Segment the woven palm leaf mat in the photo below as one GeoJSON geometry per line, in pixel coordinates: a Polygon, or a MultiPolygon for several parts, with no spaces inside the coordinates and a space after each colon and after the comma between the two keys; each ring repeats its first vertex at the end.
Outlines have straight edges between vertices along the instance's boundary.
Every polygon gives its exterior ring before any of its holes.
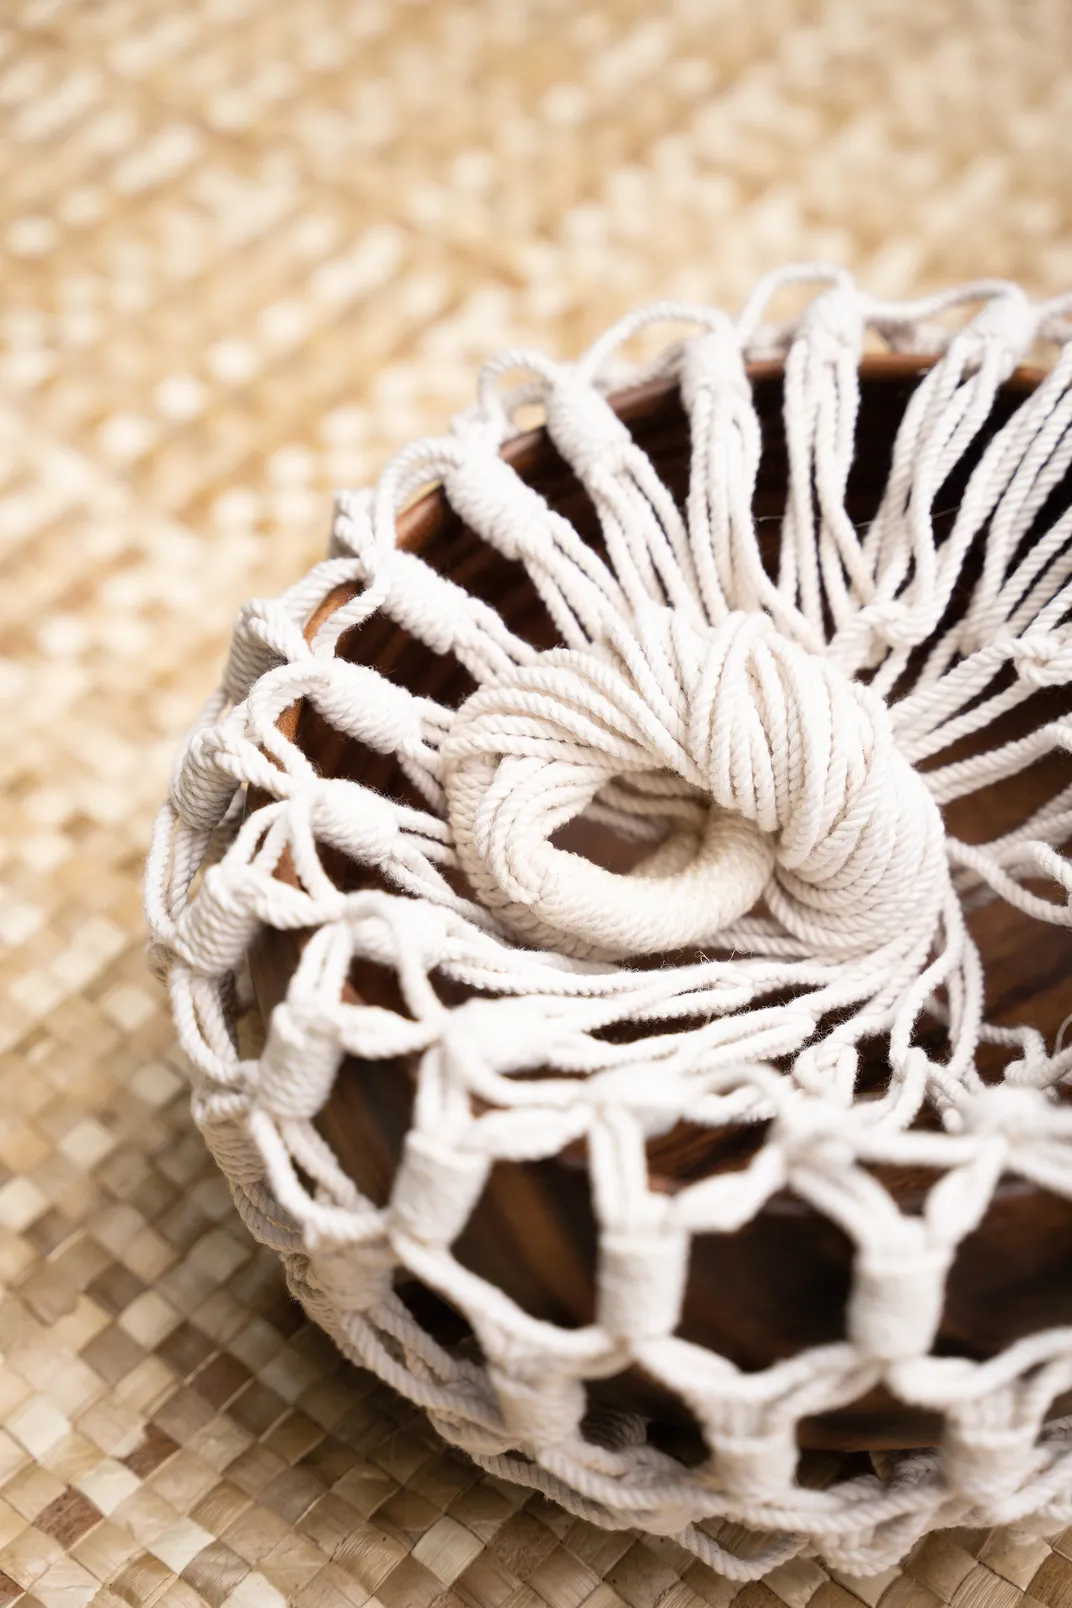
{"type": "Polygon", "coordinates": [[[668,1542],[600,1532],[477,1472],[400,1400],[343,1362],[286,1297],[274,1260],[253,1248],[194,1130],[162,993],[145,972],[138,886],[143,849],[175,741],[214,682],[236,604],[297,577],[324,545],[332,486],[365,482],[389,452],[466,402],[480,357],[516,341],[567,353],[638,299],[667,293],[736,302],[760,270],[803,255],[846,261],[869,289],[893,295],[989,273],[1019,278],[1035,294],[1072,286],[1072,55],[1067,1],[685,0],[681,3],[341,0],[6,0],[0,17],[0,923],[0,1608],[279,1608],[717,1608],[994,1607],[1072,1603],[1072,1532],[1050,1543],[961,1531],[928,1537],[893,1574],[861,1582],[800,1561],[744,1588],[723,1581],[668,1542]]]}

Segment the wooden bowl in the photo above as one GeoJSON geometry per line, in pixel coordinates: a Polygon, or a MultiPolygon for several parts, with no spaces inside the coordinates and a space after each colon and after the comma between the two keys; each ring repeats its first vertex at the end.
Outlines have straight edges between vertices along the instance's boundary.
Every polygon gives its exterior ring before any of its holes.
{"type": "MultiPolygon", "coordinates": [[[[853,1249],[841,1229],[787,1192],[778,1195],[740,1232],[695,1239],[680,1334],[750,1370],[761,1369],[802,1349],[843,1338],[853,1249]]],[[[594,1314],[596,1235],[583,1150],[550,1160],[498,1164],[454,1252],[460,1262],[497,1285],[527,1311],[567,1328],[590,1323],[594,1314]]],[[[1031,1332],[1072,1323],[1072,1203],[1010,1177],[1002,1181],[980,1226],[960,1245],[950,1276],[935,1352],[982,1360],[1031,1332]]],[[[987,972],[987,1019],[1002,1025],[1030,1023],[1051,1041],[1072,1006],[1072,931],[1040,923],[996,900],[968,917],[987,972]]],[[[361,1191],[376,1203],[385,1203],[411,1117],[416,1068],[406,1061],[369,1063],[347,1059],[318,1125],[361,1191]]],[[[495,605],[513,630],[544,649],[557,637],[525,572],[476,539],[437,492],[414,504],[399,520],[399,539],[456,582],[495,605]]],[[[860,526],[873,518],[888,472],[896,428],[927,359],[887,356],[863,361],[856,456],[847,494],[848,511],[860,526]]],[[[848,1407],[801,1422],[800,1444],[844,1451],[933,1445],[941,1422],[877,1389],[848,1407]]],[[[376,667],[410,688],[456,707],[473,688],[459,664],[437,656],[384,617],[376,617],[340,642],[342,656],[376,667]]],[[[688,422],[674,383],[659,380],[618,395],[613,405],[681,503],[690,462],[688,422]]],[[[703,1129],[682,1123],[648,1147],[653,1186],[665,1190],[744,1164],[762,1141],[762,1128],[703,1129]]],[[[1023,817],[1028,807],[1072,780],[1070,756],[1058,755],[1016,778],[959,801],[945,812],[949,829],[968,842],[985,840],[1023,817]]],[[[418,804],[395,762],[338,735],[306,704],[284,715],[285,728],[324,775],[357,778],[393,797],[418,804]]],[[[754,511],[773,555],[787,484],[780,366],[771,362],[750,368],[764,443],[754,511]]],[[[598,524],[587,496],[542,429],[511,440],[503,455],[589,542],[599,542],[598,524]]],[[[703,1446],[683,1406],[635,1369],[588,1387],[592,1401],[649,1415],[657,1438],[689,1462],[703,1446]]],[[[265,1018],[283,996],[300,952],[302,936],[266,929],[250,955],[257,1002],[265,1018]]],[[[958,465],[935,524],[948,531],[968,476],[987,441],[1040,379],[1035,371],[1019,370],[1009,380],[970,455],[958,465]]],[[[447,1343],[473,1343],[465,1319],[413,1282],[399,1291],[418,1317],[447,1343]]],[[[1069,689],[1036,694],[985,745],[1017,735],[1069,706],[1069,689]]],[[[362,962],[350,975],[350,1000],[397,1006],[392,975],[362,962]]],[[[568,846],[619,871],[629,868],[620,841],[609,842],[598,827],[574,828],[568,846]]],[[[888,1167],[877,1172],[905,1211],[917,1210],[932,1173],[888,1167]]],[[[376,886],[376,875],[329,852],[327,869],[341,887],[376,886]]],[[[882,1046],[876,1045],[860,1084],[865,1094],[883,1084],[882,1046]]],[[[343,586],[324,603],[307,633],[354,594],[343,586]]],[[[1072,1411],[1072,1398],[1061,1398],[1054,1413],[1072,1411]]],[[[1072,485],[1065,479],[1064,507],[1072,500],[1072,485]]]]}

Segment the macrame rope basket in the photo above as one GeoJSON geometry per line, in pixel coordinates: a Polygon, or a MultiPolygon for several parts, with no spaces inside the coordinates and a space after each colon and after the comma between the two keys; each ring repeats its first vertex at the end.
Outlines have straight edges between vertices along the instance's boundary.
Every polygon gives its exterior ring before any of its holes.
{"type": "Polygon", "coordinates": [[[884,1570],[936,1526],[1020,1524],[1045,1534],[1072,1523],[1072,1053],[1063,1043],[1072,994],[1072,371],[1071,300],[1034,305],[1015,285],[987,281],[910,305],[874,301],[840,271],[806,268],[763,280],[736,319],[708,307],[656,304],[619,323],[571,365],[515,350],[486,365],[472,410],[395,457],[372,490],[340,496],[329,556],[280,598],[243,608],[222,684],[183,747],[149,853],[146,909],[194,1080],[194,1113],[251,1232],[281,1255],[292,1292],[349,1356],[426,1410],[437,1430],[495,1475],[538,1489],[592,1523],[668,1535],[732,1578],[752,1578],[802,1551],[855,1574],[884,1570]],[[663,322],[674,336],[654,360],[627,367],[623,344],[663,322]],[[792,322],[772,321],[772,299],[807,282],[813,298],[792,322]]]}

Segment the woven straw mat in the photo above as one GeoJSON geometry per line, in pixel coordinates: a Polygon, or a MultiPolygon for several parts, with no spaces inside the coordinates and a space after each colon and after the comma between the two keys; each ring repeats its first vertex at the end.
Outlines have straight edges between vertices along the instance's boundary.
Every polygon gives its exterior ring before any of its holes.
{"type": "Polygon", "coordinates": [[[139,880],[148,829],[176,741],[215,682],[237,603],[284,587],[323,549],[333,486],[366,482],[388,454],[467,402],[480,358],[516,341],[567,354],[637,300],[668,293],[736,304],[759,272],[793,257],[843,260],[870,290],[895,295],[990,273],[1016,278],[1037,295],[1071,286],[1072,15],[1065,1],[665,0],[436,0],[8,0],[0,8],[0,697],[0,1342],[0,1604],[39,1608],[457,1608],[839,1608],[1004,1608],[1072,1603],[1072,1531],[1050,1544],[966,1531],[931,1536],[891,1575],[861,1582],[800,1561],[744,1588],[723,1581],[668,1542],[597,1530],[477,1472],[386,1389],[347,1366],[286,1297],[274,1258],[253,1248],[193,1127],[165,1000],[144,966],[139,880]]]}

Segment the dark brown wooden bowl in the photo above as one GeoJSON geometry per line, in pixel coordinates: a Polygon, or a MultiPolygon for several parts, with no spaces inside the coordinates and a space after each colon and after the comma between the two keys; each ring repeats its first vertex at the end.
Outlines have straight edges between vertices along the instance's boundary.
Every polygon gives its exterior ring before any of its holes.
{"type": "MultiPolygon", "coordinates": [[[[786,1191],[736,1234],[698,1236],[694,1243],[680,1334],[750,1370],[843,1336],[853,1252],[843,1231],[786,1191]]],[[[551,1160],[498,1164],[455,1250],[457,1258],[542,1319],[570,1327],[588,1324],[594,1316],[596,1235],[583,1150],[551,1160]]],[[[1010,1177],[1003,1180],[981,1225],[962,1243],[951,1270],[936,1351],[983,1360],[1028,1333],[1072,1322],[1072,1203],[1010,1177]]],[[[988,1019],[1003,1025],[1030,1023],[1051,1041],[1072,1006],[1072,931],[1038,922],[995,900],[968,918],[986,967],[988,1019]]],[[[409,1062],[369,1063],[347,1059],[318,1123],[363,1194],[385,1203],[410,1121],[416,1070],[409,1062]]],[[[496,605],[512,629],[542,647],[554,645],[556,635],[523,568],[500,557],[467,529],[438,492],[414,504],[399,520],[399,539],[452,579],[496,605]]],[[[896,429],[926,359],[888,355],[863,361],[856,458],[846,498],[851,517],[861,526],[873,517],[887,476],[896,429]]],[[[844,1450],[932,1445],[940,1432],[939,1420],[876,1389],[850,1406],[802,1422],[801,1445],[844,1450]]],[[[418,643],[386,618],[376,617],[341,641],[339,651],[453,707],[473,689],[465,670],[418,643]]],[[[659,380],[618,395],[614,405],[679,501],[684,500],[689,462],[688,422],[674,384],[659,380]]],[[[683,1123],[648,1147],[653,1186],[666,1190],[745,1163],[763,1137],[755,1127],[711,1131],[683,1123]]],[[[945,811],[950,831],[971,842],[993,837],[1072,779],[1070,756],[1057,755],[1019,777],[959,801],[945,811]]],[[[307,704],[286,713],[284,727],[324,775],[354,777],[398,799],[419,804],[395,763],[332,731],[307,704]]],[[[780,365],[760,363],[750,370],[764,442],[754,513],[774,548],[787,483],[780,365]]],[[[503,456],[591,542],[599,545],[598,524],[587,496],[542,429],[510,441],[503,456]]],[[[700,1447],[687,1414],[659,1385],[637,1371],[588,1387],[593,1400],[647,1414],[665,1441],[688,1460],[700,1447]]],[[[265,1018],[283,996],[303,937],[266,929],[250,955],[257,1002],[265,1018]]],[[[970,470],[987,442],[1039,380],[1038,372],[1020,369],[1005,386],[973,451],[946,487],[937,525],[948,530],[970,470]]],[[[463,1318],[414,1282],[400,1291],[417,1315],[446,1342],[473,1343],[463,1318]]],[[[985,734],[978,747],[1031,728],[1070,705],[1065,688],[1029,699],[1016,713],[1016,727],[985,734]]],[[[362,962],[350,976],[350,999],[397,1005],[393,976],[362,962]]],[[[904,1210],[916,1209],[934,1175],[911,1168],[877,1170],[904,1210]]],[[[568,846],[616,869],[628,868],[597,827],[583,829],[568,846]]],[[[329,870],[340,887],[375,886],[375,875],[328,852],[329,870]]],[[[877,1045],[862,1078],[864,1093],[883,1084],[882,1048],[877,1045]]],[[[330,596],[309,626],[309,634],[354,592],[345,586],[330,596]]],[[[1072,1411],[1072,1396],[1055,1403],[1054,1413],[1072,1411]]],[[[1065,480],[1064,507],[1072,500],[1072,484],[1065,480]]]]}

